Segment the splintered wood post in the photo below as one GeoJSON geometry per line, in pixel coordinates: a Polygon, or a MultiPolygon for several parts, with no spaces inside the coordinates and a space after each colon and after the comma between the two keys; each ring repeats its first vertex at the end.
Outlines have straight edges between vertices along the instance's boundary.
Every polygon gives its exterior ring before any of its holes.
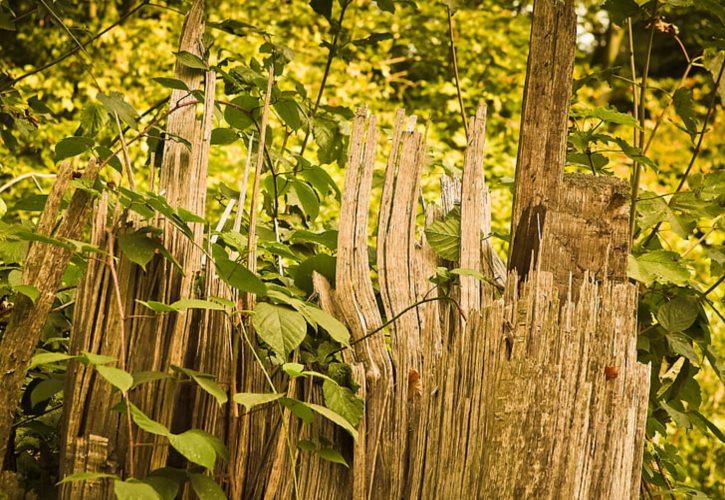
{"type": "MultiPolygon", "coordinates": [[[[84,351],[110,356],[119,360],[126,354],[125,365],[128,372],[153,371],[168,372],[172,364],[182,366],[195,358],[199,339],[194,330],[203,318],[201,312],[191,310],[172,315],[153,315],[137,301],[154,300],[169,304],[184,298],[196,298],[195,283],[202,271],[204,229],[202,224],[190,223],[193,241],[164,218],[158,217],[152,222],[161,228],[163,244],[182,269],[158,255],[143,269],[113,249],[117,256],[118,289],[114,284],[108,265],[98,260],[89,260],[87,270],[77,292],[76,311],[70,341],[70,352],[75,355],[84,351]]],[[[127,452],[130,441],[124,415],[112,410],[118,402],[110,384],[95,375],[93,368],[70,361],[64,391],[61,469],[61,477],[78,472],[106,472],[128,474],[127,452]],[[88,460],[83,443],[94,443],[95,455],[109,457],[104,463],[88,460]],[[98,449],[106,446],[105,456],[98,449]]],[[[171,137],[180,137],[192,145],[190,149],[179,140],[165,141],[159,187],[173,209],[181,208],[202,216],[205,211],[208,152],[214,104],[215,76],[208,72],[206,83],[203,121],[197,118],[197,105],[178,106],[197,101],[187,90],[172,91],[170,108],[175,110],[167,119],[167,131],[171,137]]],[[[174,380],[161,380],[130,391],[130,400],[150,417],[175,431],[188,429],[192,415],[178,408],[191,404],[194,395],[179,391],[174,380]]],[[[150,470],[166,466],[169,461],[168,441],[135,428],[134,443],[144,443],[135,449],[135,475],[143,478],[150,470]]],[[[108,199],[104,196],[97,204],[95,222],[91,232],[91,242],[104,250],[109,246],[110,231],[114,231],[112,242],[125,231],[135,231],[140,223],[132,216],[118,222],[119,213],[110,213],[108,199]]],[[[203,0],[195,0],[186,18],[180,40],[180,49],[201,57],[203,48],[204,16],[203,0]]],[[[109,488],[98,490],[90,483],[74,482],[63,485],[60,498],[104,498],[112,494],[109,488]]],[[[204,72],[176,63],[176,77],[193,90],[200,89],[204,72]]]]}
{"type": "MultiPolygon", "coordinates": [[[[22,294],[18,294],[10,321],[0,343],[0,431],[0,460],[4,457],[21,391],[32,356],[40,337],[65,271],[74,251],[67,246],[53,245],[40,241],[34,241],[30,246],[23,270],[22,284],[32,286],[39,292],[34,301],[22,294]]],[[[67,209],[54,234],[53,229],[57,222],[63,198],[74,171],[69,163],[62,163],[50,193],[36,229],[36,234],[62,241],[68,239],[79,240],[90,215],[93,194],[78,188],[73,195],[67,209]]],[[[90,162],[81,179],[91,183],[95,182],[99,168],[96,162],[90,162]]]]}
{"type": "Polygon", "coordinates": [[[571,94],[576,41],[576,18],[574,0],[536,0],[534,4],[527,72],[524,93],[511,229],[511,241],[508,266],[509,270],[516,270],[520,277],[524,278],[531,268],[536,269],[543,231],[547,222],[548,212],[560,187],[566,152],[568,113],[571,94]]]}

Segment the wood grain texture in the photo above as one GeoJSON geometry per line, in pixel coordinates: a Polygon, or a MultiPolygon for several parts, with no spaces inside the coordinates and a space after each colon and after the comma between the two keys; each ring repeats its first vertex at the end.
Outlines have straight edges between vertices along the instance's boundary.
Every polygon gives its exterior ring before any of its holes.
{"type": "Polygon", "coordinates": [[[524,92],[511,229],[511,241],[508,265],[509,270],[515,269],[523,279],[531,268],[537,269],[541,235],[549,217],[547,213],[561,186],[561,179],[565,162],[569,105],[571,94],[576,38],[576,16],[573,0],[535,0],[534,5],[526,80],[524,92]]]}
{"type": "MultiPolygon", "coordinates": [[[[22,273],[22,284],[34,287],[39,292],[35,301],[19,293],[13,308],[12,315],[0,342],[0,383],[3,389],[0,393],[0,457],[4,457],[13,421],[28,368],[62,279],[73,253],[69,247],[34,241],[30,245],[22,273]]],[[[53,230],[59,215],[61,205],[73,173],[70,163],[62,163],[36,229],[36,234],[64,242],[66,239],[79,240],[91,214],[92,196],[88,191],[76,189],[67,208],[57,226],[57,230],[53,230]]],[[[99,168],[97,162],[90,162],[81,177],[91,183],[95,182],[99,168]]]]}

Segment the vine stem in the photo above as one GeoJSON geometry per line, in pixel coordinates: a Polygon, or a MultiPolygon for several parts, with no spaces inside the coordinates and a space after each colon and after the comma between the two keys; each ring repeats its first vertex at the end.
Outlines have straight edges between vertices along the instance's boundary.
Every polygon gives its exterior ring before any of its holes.
{"type": "MultiPolygon", "coordinates": [[[[151,122],[138,134],[130,140],[125,142],[125,148],[147,135],[149,131],[161,121],[173,113],[186,106],[199,104],[197,100],[180,102],[168,111],[162,114],[151,122]]],[[[113,151],[111,155],[100,163],[100,170],[109,163],[111,159],[123,151],[124,146],[122,143],[122,146],[113,151]]]]}
{"type": "MultiPolygon", "coordinates": [[[[640,145],[645,143],[645,112],[647,83],[651,60],[654,34],[656,27],[656,16],[659,5],[656,0],[653,9],[644,69],[642,75],[642,80],[639,99],[639,111],[638,115],[640,128],[638,137],[635,145],[640,145]]],[[[633,165],[633,171],[631,181],[630,222],[630,240],[634,237],[636,225],[636,208],[642,167],[640,163],[636,162],[633,165]]],[[[633,53],[631,63],[634,68],[633,53]]],[[[630,36],[630,45],[632,43],[630,36]]]]}
{"type": "Polygon", "coordinates": [[[466,316],[459,303],[451,297],[447,296],[442,296],[440,297],[434,297],[420,300],[406,307],[400,312],[377,328],[350,343],[346,346],[344,346],[330,353],[330,355],[340,352],[353,346],[380,332],[396,321],[403,315],[413,309],[428,302],[441,301],[450,301],[455,305],[461,317],[466,321],[466,316]]]}
{"type": "Polygon", "coordinates": [[[449,5],[446,5],[448,24],[448,33],[450,45],[450,50],[457,94],[458,101],[461,114],[464,131],[467,141],[469,136],[468,134],[467,117],[462,96],[457,59],[457,53],[454,39],[453,18],[452,20],[453,14],[449,5]]]}
{"type": "MultiPolygon", "coordinates": [[[[114,248],[114,232],[112,227],[107,229],[107,244],[108,258],[107,262],[111,275],[118,309],[120,318],[119,327],[120,341],[121,350],[119,363],[122,370],[126,371],[126,355],[127,357],[126,335],[125,331],[127,318],[123,304],[118,276],[115,263],[114,248]]],[[[135,461],[134,451],[135,445],[133,434],[133,428],[130,410],[130,401],[128,397],[128,391],[123,391],[122,396],[125,402],[125,413],[129,444],[127,453],[128,469],[128,473],[130,477],[134,477],[135,461]]]]}
{"type": "MultiPolygon", "coordinates": [[[[290,455],[292,476],[295,495],[296,499],[300,499],[298,481],[296,471],[296,456],[291,442],[289,428],[281,405],[277,404],[282,414],[281,418],[281,422],[285,432],[285,439],[288,449],[290,455]]],[[[274,393],[278,393],[275,385],[270,375],[263,362],[257,353],[248,335],[243,321],[240,321],[239,324],[245,340],[256,361],[263,373],[267,382],[274,393]]]]}
{"type": "MultiPolygon", "coordinates": [[[[699,137],[689,163],[673,195],[679,193],[682,189],[689,175],[700,152],[709,121],[714,111],[718,93],[718,89],[723,77],[723,71],[725,68],[725,61],[724,61],[715,80],[712,95],[699,137]]],[[[645,241],[643,246],[647,245],[658,231],[662,223],[660,222],[655,225],[645,241]]]]}
{"type": "MultiPolygon", "coordinates": [[[[331,65],[337,52],[337,47],[339,40],[339,36],[342,26],[346,10],[349,4],[346,0],[341,3],[341,11],[337,22],[338,24],[331,41],[327,59],[320,86],[312,112],[310,116],[306,132],[299,153],[300,159],[305,152],[312,130],[312,122],[318,111],[331,69],[331,65]]],[[[295,172],[300,163],[298,160],[295,172]]]]}

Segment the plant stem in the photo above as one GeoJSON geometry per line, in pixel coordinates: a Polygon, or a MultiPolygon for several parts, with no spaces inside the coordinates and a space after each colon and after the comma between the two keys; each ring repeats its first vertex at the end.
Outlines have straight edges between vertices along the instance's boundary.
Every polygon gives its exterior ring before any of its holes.
{"type": "MultiPolygon", "coordinates": [[[[260,138],[258,144],[258,151],[251,198],[250,205],[250,212],[248,233],[247,256],[247,267],[252,273],[256,272],[257,247],[256,236],[256,225],[258,217],[257,208],[260,191],[262,167],[263,167],[266,138],[267,125],[272,91],[274,82],[274,64],[270,64],[268,75],[268,80],[262,115],[260,130],[260,138]]],[[[253,294],[247,293],[245,303],[245,308],[249,310],[253,309],[254,298],[253,294]]]]}
{"type": "MultiPolygon", "coordinates": [[[[114,247],[114,230],[115,224],[107,230],[107,236],[108,266],[110,271],[120,318],[119,324],[120,344],[120,358],[119,363],[122,370],[126,371],[126,336],[125,331],[127,318],[126,317],[121,294],[120,286],[115,264],[114,247]]],[[[132,421],[130,411],[130,402],[127,391],[123,391],[122,396],[125,402],[125,413],[129,444],[127,453],[128,469],[128,473],[129,477],[134,477],[134,464],[135,460],[134,453],[135,444],[134,442],[132,421]]]]}
{"type": "MultiPolygon", "coordinates": [[[[725,68],[725,62],[723,62],[720,69],[717,77],[715,81],[712,95],[699,137],[689,163],[673,195],[679,193],[683,187],[692,169],[701,149],[708,123],[713,113],[718,93],[718,89],[723,76],[723,71],[725,68]]],[[[645,247],[658,231],[662,223],[658,222],[654,227],[644,242],[645,247]]]]}
{"type": "Polygon", "coordinates": [[[41,72],[63,61],[81,50],[114,28],[121,24],[140,9],[147,5],[148,0],[144,0],[136,6],[131,9],[116,21],[104,29],[87,41],[80,44],[64,54],[43,65],[17,77],[9,80],[0,87],[0,91],[6,90],[21,81],[31,76],[41,72]]]}
{"type": "MultiPolygon", "coordinates": [[[[640,90],[639,105],[639,121],[640,129],[637,144],[644,144],[645,140],[645,117],[646,93],[648,76],[651,60],[651,56],[656,22],[655,22],[659,2],[655,1],[652,14],[650,30],[644,69],[642,76],[642,82],[640,90]]],[[[633,172],[631,180],[630,219],[630,240],[634,237],[636,225],[636,207],[640,181],[641,173],[641,163],[635,162],[633,166],[633,172]]]]}
{"type": "Polygon", "coordinates": [[[468,139],[468,132],[467,117],[462,96],[457,59],[457,53],[454,38],[453,21],[452,19],[453,15],[450,7],[446,4],[448,24],[448,33],[450,45],[450,49],[453,69],[458,101],[461,114],[464,131],[467,141],[468,139]]]}
{"type": "MultiPolygon", "coordinates": [[[[299,156],[301,158],[306,149],[312,129],[312,122],[317,113],[328,79],[332,63],[337,52],[337,47],[339,40],[339,35],[342,29],[345,13],[350,2],[342,2],[340,14],[338,21],[337,28],[335,29],[328,53],[327,59],[320,86],[313,109],[308,121],[308,126],[300,149],[299,156]]],[[[298,161],[295,169],[295,173],[301,163],[298,161]]]]}

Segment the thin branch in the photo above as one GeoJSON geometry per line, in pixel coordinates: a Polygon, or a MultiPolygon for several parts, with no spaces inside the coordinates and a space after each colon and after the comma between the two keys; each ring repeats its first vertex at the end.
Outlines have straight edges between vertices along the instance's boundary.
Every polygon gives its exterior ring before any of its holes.
{"type": "Polygon", "coordinates": [[[450,45],[450,50],[451,56],[458,101],[461,114],[464,131],[467,141],[468,139],[468,134],[467,117],[462,96],[457,59],[457,53],[454,38],[453,19],[452,21],[453,14],[449,5],[446,5],[448,24],[448,33],[450,45]]]}
{"type": "MultiPolygon", "coordinates": [[[[122,370],[126,370],[127,356],[126,333],[125,331],[127,318],[126,318],[115,261],[114,252],[114,226],[107,229],[107,250],[109,255],[107,263],[111,274],[120,320],[118,324],[120,337],[120,358],[119,363],[122,370]]],[[[130,401],[128,397],[128,391],[122,391],[122,396],[125,402],[125,413],[129,445],[127,453],[128,469],[128,476],[134,477],[135,458],[134,455],[135,446],[134,441],[132,420],[130,410],[130,401]]]]}
{"type": "Polygon", "coordinates": [[[125,171],[128,179],[130,188],[135,191],[136,189],[136,184],[133,173],[129,154],[123,131],[117,111],[113,113],[119,133],[119,139],[121,143],[121,147],[123,155],[125,171]]]}
{"type": "Polygon", "coordinates": [[[80,43],[80,47],[77,46],[64,54],[54,59],[43,65],[15,78],[8,80],[0,87],[0,91],[6,90],[21,81],[31,76],[41,72],[61,62],[80,51],[81,47],[84,48],[98,39],[114,28],[121,24],[149,2],[144,0],[121,17],[116,21],[85,42],[80,43]]]}
{"type": "MultiPolygon", "coordinates": [[[[257,210],[261,181],[262,168],[264,161],[264,155],[266,139],[267,125],[272,91],[274,83],[274,63],[269,66],[267,87],[262,115],[260,130],[260,137],[258,145],[258,151],[250,205],[250,212],[248,233],[247,258],[247,267],[252,273],[256,272],[257,247],[256,236],[256,226],[258,215],[257,210]]],[[[252,294],[248,293],[246,297],[246,308],[251,310],[254,299],[252,294]]]]}
{"type": "MultiPolygon", "coordinates": [[[[161,121],[173,113],[186,106],[199,104],[197,100],[180,102],[174,107],[170,109],[165,113],[162,114],[151,122],[138,134],[130,140],[125,143],[126,147],[145,137],[151,129],[157,125],[161,121]]],[[[110,162],[110,160],[122,151],[123,146],[121,146],[111,153],[108,158],[101,162],[100,167],[101,169],[110,162]]]]}
{"type": "MultiPolygon", "coordinates": [[[[312,131],[312,122],[317,113],[326,86],[332,63],[337,52],[337,45],[339,41],[339,35],[341,31],[345,13],[349,2],[342,2],[340,14],[333,36],[330,46],[326,63],[317,97],[311,114],[308,121],[308,126],[300,149],[299,156],[301,158],[305,151],[312,131]]],[[[297,166],[299,166],[299,160],[297,166]]]]}
{"type": "MultiPolygon", "coordinates": [[[[656,0],[653,9],[649,38],[647,48],[647,53],[642,78],[639,101],[639,119],[640,129],[637,144],[644,144],[645,140],[645,116],[646,96],[647,82],[649,73],[653,43],[654,34],[656,27],[655,20],[659,4],[656,0]]],[[[634,237],[636,226],[636,208],[642,167],[640,163],[635,162],[633,166],[633,171],[631,181],[630,223],[630,239],[634,237]]]]}
{"type": "Polygon", "coordinates": [[[0,187],[0,193],[8,189],[14,185],[28,178],[32,178],[35,179],[36,177],[43,178],[55,178],[57,174],[45,174],[33,172],[23,174],[9,181],[5,184],[0,187]]]}
{"type": "MultiPolygon", "coordinates": [[[[717,99],[719,86],[723,76],[723,71],[725,68],[725,62],[722,63],[720,70],[714,84],[712,95],[699,137],[689,163],[675,191],[675,194],[679,193],[682,189],[693,167],[695,162],[699,155],[707,128],[710,119],[714,110],[717,99]]],[[[645,241],[644,246],[648,244],[661,227],[662,222],[658,222],[653,229],[645,241]]]]}

